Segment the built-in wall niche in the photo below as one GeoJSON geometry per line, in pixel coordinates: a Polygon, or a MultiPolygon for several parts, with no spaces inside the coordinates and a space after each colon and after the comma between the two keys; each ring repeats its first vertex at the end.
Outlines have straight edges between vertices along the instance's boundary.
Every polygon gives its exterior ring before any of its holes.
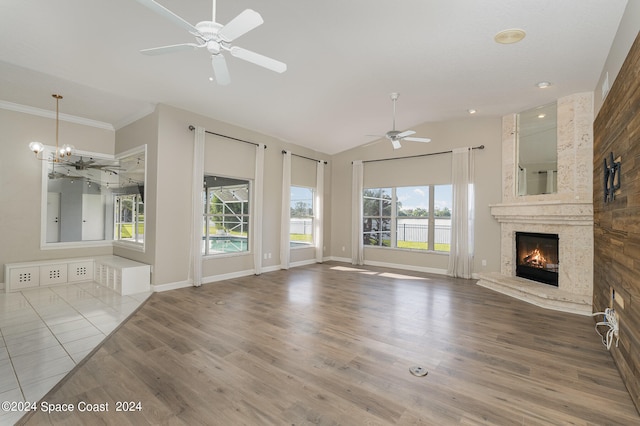
{"type": "Polygon", "coordinates": [[[67,248],[110,245],[114,243],[129,245],[134,248],[144,250],[144,192],[146,177],[146,145],[115,156],[98,153],[80,151],[57,161],[43,161],[42,209],[41,218],[41,248],[46,249],[67,248]]]}
{"type": "Polygon", "coordinates": [[[516,189],[519,196],[557,193],[557,103],[553,102],[517,114],[516,126],[517,130],[517,159],[516,168],[517,184],[516,189]]]}

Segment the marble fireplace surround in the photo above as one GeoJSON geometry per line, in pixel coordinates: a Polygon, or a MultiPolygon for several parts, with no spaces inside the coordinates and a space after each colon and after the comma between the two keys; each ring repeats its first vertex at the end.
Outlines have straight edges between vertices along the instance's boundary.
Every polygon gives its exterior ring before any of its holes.
{"type": "Polygon", "coordinates": [[[517,196],[515,188],[516,152],[515,130],[516,114],[503,117],[502,141],[503,185],[501,203],[489,206],[494,217],[501,225],[501,259],[500,272],[479,273],[477,284],[499,292],[546,308],[579,314],[588,315],[592,314],[593,280],[593,205],[592,201],[593,139],[593,94],[589,92],[568,96],[558,100],[558,172],[557,193],[532,196],[517,196]],[[559,274],[557,287],[515,276],[515,232],[529,232],[559,234],[559,274]]]}

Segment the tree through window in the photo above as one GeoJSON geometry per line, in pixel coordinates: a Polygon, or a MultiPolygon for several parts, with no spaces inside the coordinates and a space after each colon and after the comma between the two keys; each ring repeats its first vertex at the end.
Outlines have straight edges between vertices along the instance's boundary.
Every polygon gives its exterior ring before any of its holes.
{"type": "Polygon", "coordinates": [[[205,176],[204,195],[206,193],[204,219],[205,228],[203,240],[203,255],[210,255],[250,251],[248,242],[249,234],[250,200],[250,181],[216,176],[205,176]]]}
{"type": "Polygon", "coordinates": [[[418,250],[442,251],[447,253],[450,249],[451,219],[451,185],[425,185],[421,186],[381,188],[368,188],[363,191],[363,245],[418,250]]]}
{"type": "Polygon", "coordinates": [[[290,201],[290,247],[305,247],[313,245],[314,219],[314,190],[311,188],[295,186],[291,186],[290,201]]]}

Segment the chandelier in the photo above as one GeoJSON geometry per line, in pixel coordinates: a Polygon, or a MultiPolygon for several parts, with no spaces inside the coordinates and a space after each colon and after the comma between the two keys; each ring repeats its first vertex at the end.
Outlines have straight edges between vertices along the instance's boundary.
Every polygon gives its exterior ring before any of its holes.
{"type": "MultiPolygon", "coordinates": [[[[53,161],[57,162],[64,158],[64,157],[69,156],[72,154],[74,147],[68,144],[65,144],[60,147],[58,138],[59,134],[59,102],[63,97],[58,94],[52,94],[52,97],[56,99],[56,119],[55,152],[53,155],[53,161]]],[[[41,142],[34,141],[29,144],[29,149],[35,154],[37,158],[42,160],[43,158],[37,156],[44,151],[45,147],[41,142]]]]}

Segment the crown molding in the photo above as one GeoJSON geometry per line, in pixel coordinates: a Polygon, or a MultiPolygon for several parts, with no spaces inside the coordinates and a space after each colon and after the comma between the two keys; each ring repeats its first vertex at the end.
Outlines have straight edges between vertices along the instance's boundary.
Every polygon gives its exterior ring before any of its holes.
{"type": "MultiPolygon", "coordinates": [[[[8,110],[52,119],[56,119],[56,112],[48,110],[14,103],[6,101],[0,100],[0,109],[8,110]]],[[[113,125],[109,123],[98,121],[62,113],[59,113],[59,120],[63,121],[111,131],[116,131],[113,125]]]]}

